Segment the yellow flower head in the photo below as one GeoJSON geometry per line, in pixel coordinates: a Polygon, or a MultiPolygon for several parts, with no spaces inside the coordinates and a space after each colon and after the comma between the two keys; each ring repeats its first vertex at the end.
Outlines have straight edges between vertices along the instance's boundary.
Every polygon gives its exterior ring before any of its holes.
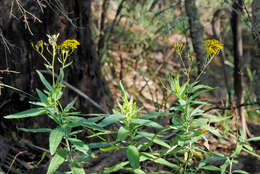
{"type": "Polygon", "coordinates": [[[81,44],[76,40],[65,40],[60,46],[59,44],[59,48],[62,50],[67,51],[73,50],[72,51],[77,48],[78,44],[79,45],[81,44]]]}
{"type": "Polygon", "coordinates": [[[206,39],[205,44],[207,48],[208,55],[213,56],[217,55],[218,53],[219,55],[219,51],[223,48],[223,44],[217,40],[215,39],[209,39],[211,40],[207,40],[206,39]]]}

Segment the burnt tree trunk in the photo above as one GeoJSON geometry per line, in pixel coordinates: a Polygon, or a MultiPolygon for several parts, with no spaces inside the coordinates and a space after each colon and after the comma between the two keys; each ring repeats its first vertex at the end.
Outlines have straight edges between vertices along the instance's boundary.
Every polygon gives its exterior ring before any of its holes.
{"type": "MultiPolygon", "coordinates": [[[[243,1],[241,0],[234,0],[233,3],[232,7],[231,21],[231,25],[233,36],[233,45],[234,65],[234,72],[233,76],[234,80],[234,87],[236,99],[236,104],[237,106],[241,105],[244,101],[243,92],[242,82],[243,74],[242,66],[243,52],[242,33],[241,31],[240,18],[242,11],[243,5],[243,1]]],[[[245,111],[243,107],[239,107],[238,109],[237,107],[237,112],[240,118],[242,127],[245,134],[245,135],[250,134],[247,127],[245,111]]]]}
{"type": "MultiPolygon", "coordinates": [[[[35,43],[40,40],[47,41],[46,34],[56,34],[60,32],[59,43],[67,39],[75,39],[80,42],[80,46],[71,57],[73,61],[73,65],[65,71],[66,76],[65,80],[79,89],[110,112],[113,106],[113,101],[112,96],[101,72],[101,67],[99,58],[97,54],[95,45],[92,39],[91,22],[91,1],[87,0],[79,0],[69,1],[65,0],[57,1],[44,1],[47,8],[43,8],[44,14],[40,9],[36,1],[28,0],[23,2],[23,7],[38,17],[43,23],[35,22],[33,18],[28,15],[28,20],[31,31],[33,35],[26,29],[23,21],[13,17],[9,18],[9,14],[11,9],[11,1],[7,0],[0,1],[0,39],[1,43],[0,48],[0,70],[8,69],[19,72],[19,74],[9,73],[0,74],[4,83],[18,88],[26,92],[31,93],[35,93],[35,87],[43,88],[38,82],[38,78],[34,71],[37,69],[45,69],[42,60],[32,48],[31,43],[35,43]],[[4,41],[6,41],[11,45],[6,45],[4,41]],[[60,5],[56,3],[61,2],[60,5]]],[[[28,99],[14,91],[4,88],[0,97],[0,115],[6,115],[24,110],[29,108],[28,99]]],[[[36,119],[29,119],[15,121],[5,120],[1,117],[0,123],[0,131],[2,134],[14,131],[16,127],[26,127],[34,128],[44,127],[51,125],[51,121],[40,117],[36,119]]],[[[78,106],[79,110],[85,113],[101,113],[102,111],[86,100],[79,97],[78,106]]],[[[65,104],[78,95],[66,88],[64,95],[65,104]]],[[[23,16],[15,5],[13,11],[15,16],[20,17],[23,16]]],[[[39,144],[43,141],[38,137],[39,144]]],[[[46,77],[50,76],[45,74],[46,77]]]]}
{"type": "Polygon", "coordinates": [[[255,90],[257,101],[259,104],[260,106],[260,1],[258,0],[254,0],[252,4],[252,15],[253,19],[252,24],[252,30],[253,36],[255,40],[256,44],[256,52],[252,60],[252,68],[256,71],[255,82],[255,90]]]}
{"type": "MultiPolygon", "coordinates": [[[[93,99],[98,103],[99,103],[106,108],[110,112],[113,106],[113,101],[112,96],[108,87],[105,82],[105,80],[101,72],[101,65],[100,61],[101,57],[98,56],[95,45],[92,39],[91,22],[91,1],[87,0],[77,0],[75,8],[77,13],[76,16],[78,19],[77,24],[79,27],[77,34],[77,36],[81,43],[81,46],[79,50],[78,57],[79,62],[78,63],[80,71],[78,71],[78,67],[75,67],[74,72],[78,72],[72,76],[74,79],[75,75],[82,78],[77,79],[74,83],[79,85],[79,88],[89,95],[93,99]]],[[[96,108],[91,107],[91,105],[82,100],[83,107],[84,105],[88,112],[95,112],[96,108]]]]}
{"type": "Polygon", "coordinates": [[[207,57],[207,53],[206,48],[204,41],[204,31],[203,27],[200,22],[200,19],[198,11],[196,4],[196,0],[185,0],[185,7],[186,11],[189,21],[190,32],[192,40],[192,44],[194,49],[194,51],[196,54],[197,61],[198,67],[198,73],[199,75],[202,71],[207,57]]]}

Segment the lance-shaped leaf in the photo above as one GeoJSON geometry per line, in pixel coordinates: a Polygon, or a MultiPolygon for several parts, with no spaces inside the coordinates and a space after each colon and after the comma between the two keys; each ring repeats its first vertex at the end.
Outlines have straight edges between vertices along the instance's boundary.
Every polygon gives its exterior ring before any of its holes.
{"type": "Polygon", "coordinates": [[[51,131],[49,139],[49,146],[51,155],[53,155],[56,151],[56,150],[60,143],[64,135],[64,130],[60,127],[57,128],[51,131]]]}
{"type": "Polygon", "coordinates": [[[59,167],[65,160],[68,153],[68,151],[64,149],[65,150],[58,150],[54,157],[53,157],[51,161],[48,169],[47,174],[54,174],[59,167]]]}
{"type": "Polygon", "coordinates": [[[50,91],[52,91],[52,86],[50,84],[45,78],[40,71],[36,70],[36,71],[38,74],[40,78],[40,79],[46,88],[50,91]]]}
{"type": "Polygon", "coordinates": [[[18,113],[12,114],[5,116],[4,117],[4,118],[9,119],[17,119],[22,118],[33,117],[42,115],[46,114],[47,111],[43,108],[34,108],[32,109],[26,110],[18,113]]]}
{"type": "Polygon", "coordinates": [[[139,158],[140,160],[139,152],[137,148],[135,146],[131,145],[130,147],[129,145],[127,152],[127,156],[131,166],[135,169],[140,167],[140,165],[139,158]]]}

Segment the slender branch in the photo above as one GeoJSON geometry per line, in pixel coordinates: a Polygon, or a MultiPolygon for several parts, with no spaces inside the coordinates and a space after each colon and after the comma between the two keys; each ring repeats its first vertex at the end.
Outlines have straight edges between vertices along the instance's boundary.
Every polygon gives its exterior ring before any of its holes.
{"type": "Polygon", "coordinates": [[[117,10],[116,13],[115,17],[110,28],[110,31],[109,32],[106,40],[108,41],[109,40],[112,33],[115,25],[116,25],[117,20],[120,13],[123,8],[124,2],[127,0],[122,0],[119,5],[117,10]]]}

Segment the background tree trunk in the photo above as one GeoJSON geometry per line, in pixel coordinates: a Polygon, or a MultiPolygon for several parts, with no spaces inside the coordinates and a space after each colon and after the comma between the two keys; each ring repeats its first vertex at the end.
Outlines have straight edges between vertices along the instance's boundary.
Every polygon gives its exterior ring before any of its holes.
{"type": "Polygon", "coordinates": [[[259,103],[260,103],[260,66],[260,1],[258,0],[253,0],[252,5],[252,15],[253,19],[252,24],[252,30],[253,36],[256,42],[256,50],[255,55],[252,60],[252,69],[256,71],[255,82],[255,92],[258,104],[259,103]]]}
{"type": "MultiPolygon", "coordinates": [[[[241,0],[234,0],[233,3],[232,7],[231,21],[231,25],[233,36],[233,47],[234,53],[233,51],[234,59],[234,72],[233,76],[234,80],[234,87],[236,99],[236,105],[238,106],[244,103],[243,90],[242,84],[243,72],[242,68],[243,50],[242,35],[240,22],[240,18],[242,11],[243,5],[243,1],[241,0]]],[[[246,115],[245,111],[243,107],[240,107],[236,109],[240,118],[242,127],[245,134],[245,135],[250,134],[247,127],[246,119],[246,115]]]]}
{"type": "Polygon", "coordinates": [[[189,19],[189,24],[193,47],[196,54],[197,61],[198,67],[198,75],[202,71],[205,61],[207,57],[207,53],[204,41],[204,31],[203,27],[200,22],[200,18],[198,12],[198,10],[196,4],[196,0],[185,0],[185,7],[187,15],[189,19]]]}

